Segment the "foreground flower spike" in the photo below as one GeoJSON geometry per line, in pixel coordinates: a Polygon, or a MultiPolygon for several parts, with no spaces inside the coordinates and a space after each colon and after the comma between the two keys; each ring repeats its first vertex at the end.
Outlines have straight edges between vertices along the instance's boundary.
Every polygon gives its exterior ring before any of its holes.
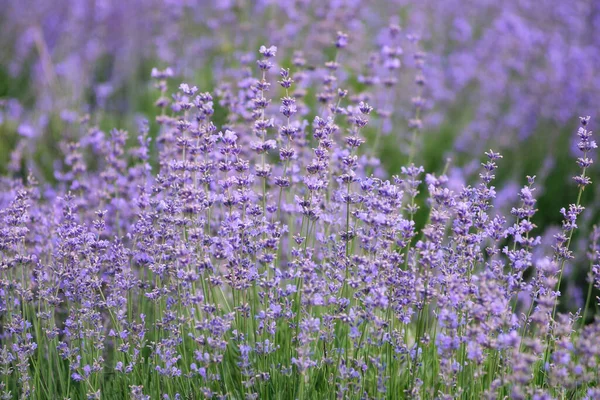
{"type": "MultiPolygon", "coordinates": [[[[577,132],[577,136],[579,140],[577,144],[578,149],[584,154],[576,160],[581,169],[581,174],[572,178],[577,184],[579,189],[577,198],[575,204],[570,204],[568,209],[562,208],[560,213],[564,216],[563,223],[563,228],[562,232],[556,235],[555,254],[557,259],[561,261],[563,267],[566,260],[573,258],[571,250],[569,249],[574,230],[577,228],[577,217],[584,211],[584,207],[580,205],[583,192],[586,186],[590,184],[592,180],[585,174],[593,162],[593,158],[588,158],[590,152],[597,148],[597,144],[592,138],[592,132],[587,129],[590,119],[589,115],[586,117],[580,117],[580,126],[577,132]]],[[[560,276],[562,277],[563,268],[562,266],[560,276]]],[[[561,280],[559,277],[559,285],[561,280]]]]}
{"type": "Polygon", "coordinates": [[[581,175],[572,177],[581,189],[583,191],[587,185],[591,184],[591,179],[586,174],[586,172],[593,163],[593,159],[588,158],[588,153],[597,148],[597,144],[592,138],[592,132],[587,129],[590,118],[589,116],[585,117],[580,117],[580,126],[577,133],[579,140],[577,144],[578,149],[583,153],[583,157],[577,158],[577,163],[582,169],[581,175]]]}

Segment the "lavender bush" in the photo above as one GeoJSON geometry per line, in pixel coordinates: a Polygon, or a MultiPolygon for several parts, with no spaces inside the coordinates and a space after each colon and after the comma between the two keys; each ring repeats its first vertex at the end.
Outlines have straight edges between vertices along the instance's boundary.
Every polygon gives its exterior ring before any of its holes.
{"type": "MultiPolygon", "coordinates": [[[[39,168],[38,135],[12,100],[4,100],[4,121],[18,120],[20,140],[15,144],[0,187],[0,397],[32,399],[314,399],[414,399],[599,399],[598,374],[600,321],[594,318],[600,279],[600,231],[594,228],[588,241],[576,235],[584,210],[596,146],[588,117],[581,117],[574,140],[578,154],[572,164],[580,170],[563,190],[570,198],[561,210],[540,210],[561,216],[562,225],[553,231],[538,228],[538,186],[535,175],[519,177],[519,187],[495,188],[496,174],[509,167],[495,150],[470,155],[472,167],[460,169],[452,159],[434,160],[440,167],[425,171],[426,117],[438,113],[449,99],[440,95],[437,49],[425,38],[395,23],[379,24],[393,1],[360,14],[360,4],[310,6],[299,2],[291,8],[258,2],[255,9],[224,4],[224,10],[201,9],[218,17],[212,26],[235,36],[233,43],[208,40],[202,48],[218,60],[219,46],[231,45],[210,79],[193,80],[194,57],[158,57],[160,66],[149,71],[155,110],[152,121],[137,117],[137,134],[101,128],[110,103],[94,100],[77,110],[61,103],[61,135],[51,144],[59,155],[47,177],[39,168]],[[584,257],[588,281],[580,297],[561,291],[584,257]],[[260,14],[273,25],[273,41],[258,39],[268,35],[255,17],[260,14]],[[324,14],[326,22],[311,32],[310,22],[324,14]],[[237,21],[247,21],[242,30],[262,35],[239,36],[237,21]],[[370,47],[366,33],[378,33],[376,48],[370,47]],[[403,164],[396,176],[387,172],[394,161],[403,164]],[[393,143],[398,161],[384,157],[393,143]],[[512,207],[510,192],[518,199],[512,207]],[[350,31],[331,28],[346,25],[350,31]]],[[[155,8],[176,14],[185,8],[142,2],[138,6],[153,17],[155,8]]],[[[62,95],[51,84],[44,88],[47,98],[82,99],[62,95]]],[[[29,111],[44,114],[58,105],[36,102],[29,111]]],[[[95,26],[111,37],[106,12],[95,26]]],[[[142,36],[153,41],[155,31],[139,21],[142,36]]],[[[198,27],[179,20],[160,29],[198,27]]],[[[40,51],[52,48],[48,38],[34,43],[40,51]]],[[[16,71],[27,70],[18,57],[13,58],[16,71]]],[[[419,17],[428,1],[412,10],[419,17]]],[[[188,32],[175,29],[162,39],[188,32]]],[[[570,98],[576,105],[587,109],[587,103],[570,98]]],[[[65,0],[63,13],[74,13],[65,0]]]]}

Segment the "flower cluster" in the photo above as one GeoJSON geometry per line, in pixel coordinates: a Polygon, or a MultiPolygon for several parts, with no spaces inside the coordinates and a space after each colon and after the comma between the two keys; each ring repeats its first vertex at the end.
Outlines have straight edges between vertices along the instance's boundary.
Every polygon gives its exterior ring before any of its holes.
{"type": "MultiPolygon", "coordinates": [[[[554,246],[554,257],[545,253],[536,229],[535,176],[518,193],[520,200],[506,215],[494,207],[496,170],[502,167],[502,156],[490,149],[479,167],[479,178],[458,188],[443,171],[427,171],[415,163],[426,100],[425,58],[416,35],[408,35],[414,67],[407,72],[417,87],[407,125],[408,161],[397,175],[387,176],[371,146],[378,146],[383,125],[390,122],[391,107],[367,91],[345,86],[343,60],[351,58],[352,35],[337,31],[330,42],[332,58],[311,69],[302,52],[287,60],[279,47],[261,44],[257,54],[245,55],[212,92],[184,82],[171,94],[172,68],[151,70],[158,96],[155,121],[140,121],[136,139],[117,128],[105,134],[88,116],[71,125],[81,133],[60,143],[65,158],[54,170],[54,184],[37,181],[34,173],[25,178],[0,179],[0,397],[4,398],[128,398],[299,398],[596,398],[597,392],[600,320],[579,329],[578,315],[563,313],[560,288],[565,262],[572,257],[571,244],[595,147],[587,116],[578,130],[581,174],[574,178],[580,192],[575,203],[561,211],[565,219],[554,246]]],[[[403,48],[385,44],[381,59],[368,61],[386,70],[385,87],[395,87],[403,48]]],[[[600,281],[595,244],[589,285],[600,281]]],[[[360,78],[365,88],[370,88],[372,68],[360,78]]],[[[386,35],[398,42],[399,27],[392,25],[386,35]]]]}

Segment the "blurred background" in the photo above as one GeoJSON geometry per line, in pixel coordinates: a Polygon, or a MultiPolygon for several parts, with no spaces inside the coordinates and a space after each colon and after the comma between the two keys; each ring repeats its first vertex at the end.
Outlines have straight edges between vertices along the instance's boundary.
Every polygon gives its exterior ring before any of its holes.
{"type": "MultiPolygon", "coordinates": [[[[526,183],[526,175],[535,175],[539,210],[534,221],[544,243],[550,245],[562,219],[559,209],[576,200],[576,188],[571,177],[577,172],[575,134],[579,115],[592,115],[591,130],[596,126],[600,101],[600,0],[523,0],[391,0],[372,2],[353,0],[245,1],[125,0],[0,0],[0,175],[22,177],[30,171],[48,185],[57,184],[63,166],[66,143],[77,140],[83,119],[107,132],[113,128],[135,131],[142,117],[152,122],[160,110],[154,104],[161,93],[151,84],[151,69],[171,67],[175,75],[168,81],[172,91],[183,81],[216,95],[227,84],[242,88],[244,80],[258,73],[254,63],[261,45],[276,45],[279,49],[276,62],[283,67],[301,67],[306,75],[299,90],[314,91],[315,84],[325,72],[324,63],[334,58],[341,64],[337,85],[374,105],[378,120],[365,133],[381,161],[378,175],[395,175],[408,160],[409,121],[412,117],[411,99],[420,95],[424,100],[423,127],[414,161],[430,172],[441,172],[447,162],[450,184],[459,187],[476,179],[483,152],[491,148],[503,154],[496,183],[498,211],[506,213],[518,203],[518,188],[526,183]],[[426,57],[422,72],[426,81],[425,90],[419,94],[413,82],[420,71],[413,58],[422,51],[426,57]],[[338,30],[348,33],[348,47],[339,53],[333,44],[338,30]]],[[[568,283],[565,287],[576,306],[582,306],[589,262],[587,256],[592,227],[598,220],[599,183],[584,192],[585,213],[579,222],[574,260],[567,268],[568,283]]],[[[215,122],[225,124],[228,117],[215,99],[215,122]]],[[[308,103],[305,118],[310,121],[316,107],[308,103]]],[[[592,167],[591,179],[598,182],[598,167],[592,167]]],[[[158,126],[151,123],[151,136],[156,137],[158,126]]]]}

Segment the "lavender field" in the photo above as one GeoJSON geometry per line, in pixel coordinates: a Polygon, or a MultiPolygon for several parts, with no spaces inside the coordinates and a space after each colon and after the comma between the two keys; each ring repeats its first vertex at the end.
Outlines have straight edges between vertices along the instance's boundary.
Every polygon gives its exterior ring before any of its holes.
{"type": "Polygon", "coordinates": [[[354,0],[220,0],[0,0],[0,400],[183,399],[600,399],[600,191],[595,128],[600,118],[600,2],[593,0],[388,0],[369,2],[354,0]]]}

